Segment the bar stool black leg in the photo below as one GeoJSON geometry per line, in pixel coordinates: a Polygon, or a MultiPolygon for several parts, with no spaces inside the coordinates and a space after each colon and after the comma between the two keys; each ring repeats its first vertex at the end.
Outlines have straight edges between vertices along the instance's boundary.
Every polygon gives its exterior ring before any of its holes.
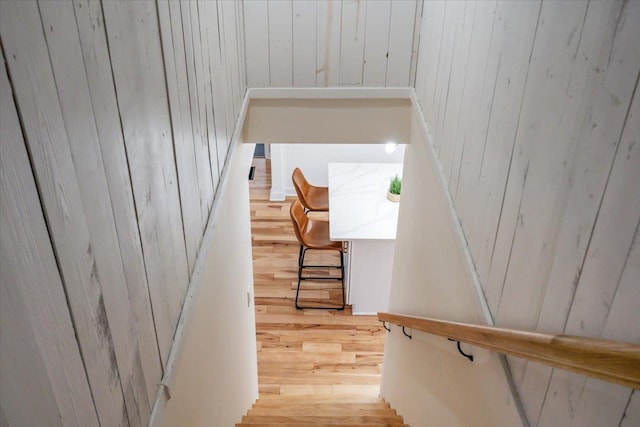
{"type": "Polygon", "coordinates": [[[298,275],[298,280],[295,301],[295,307],[298,309],[331,309],[340,311],[345,309],[346,305],[345,292],[345,286],[344,281],[345,277],[344,270],[344,255],[342,250],[339,250],[340,256],[340,266],[304,266],[304,258],[308,249],[301,245],[299,256],[298,275]],[[300,285],[302,280],[341,280],[342,301],[342,305],[338,307],[318,307],[300,306],[298,302],[299,298],[300,285]],[[339,268],[341,272],[341,276],[337,278],[329,276],[325,277],[303,277],[302,272],[304,267],[320,267],[339,268]]]}
{"type": "Polygon", "coordinates": [[[300,245],[300,248],[298,262],[299,266],[302,265],[302,259],[304,251],[304,249],[303,245],[300,245]]]}
{"type": "Polygon", "coordinates": [[[344,260],[344,253],[341,249],[340,252],[340,259],[341,265],[340,263],[341,273],[342,297],[342,306],[340,310],[344,309],[346,305],[345,290],[345,281],[344,260]]]}

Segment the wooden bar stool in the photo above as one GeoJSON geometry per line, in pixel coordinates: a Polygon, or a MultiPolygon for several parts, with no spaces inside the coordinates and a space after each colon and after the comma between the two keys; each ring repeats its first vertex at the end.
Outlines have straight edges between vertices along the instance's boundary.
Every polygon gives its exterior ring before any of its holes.
{"type": "Polygon", "coordinates": [[[297,309],[311,308],[320,309],[332,309],[343,310],[345,306],[344,265],[344,258],[342,242],[336,241],[331,241],[329,237],[329,221],[315,221],[308,218],[300,201],[296,200],[291,204],[290,213],[295,233],[300,245],[300,249],[298,261],[298,280],[295,303],[297,309]],[[322,307],[300,306],[298,302],[301,280],[340,280],[342,287],[342,305],[338,307],[322,307]],[[304,261],[305,255],[308,250],[327,250],[338,251],[340,254],[340,265],[304,265],[304,261]],[[340,276],[303,276],[303,268],[333,268],[340,269],[340,276]]]}
{"type": "Polygon", "coordinates": [[[296,168],[293,172],[292,179],[298,198],[307,211],[329,211],[328,191],[328,187],[313,186],[308,182],[299,168],[296,168]]]}

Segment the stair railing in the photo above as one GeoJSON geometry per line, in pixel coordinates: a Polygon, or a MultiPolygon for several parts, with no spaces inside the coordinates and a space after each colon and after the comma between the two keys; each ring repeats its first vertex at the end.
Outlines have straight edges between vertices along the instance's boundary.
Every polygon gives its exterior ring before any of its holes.
{"type": "Polygon", "coordinates": [[[388,313],[378,313],[378,319],[383,322],[390,322],[402,327],[444,337],[501,353],[530,360],[640,390],[640,345],[631,343],[567,335],[558,335],[480,325],[446,321],[428,318],[388,313]]]}

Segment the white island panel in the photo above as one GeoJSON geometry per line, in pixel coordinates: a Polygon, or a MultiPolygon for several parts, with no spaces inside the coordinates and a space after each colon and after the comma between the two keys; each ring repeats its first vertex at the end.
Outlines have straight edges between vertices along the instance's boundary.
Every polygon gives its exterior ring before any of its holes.
{"type": "Polygon", "coordinates": [[[357,315],[374,315],[378,312],[387,312],[388,308],[392,270],[395,248],[395,240],[353,240],[349,248],[349,257],[350,267],[348,303],[352,305],[352,314],[357,315]]]}

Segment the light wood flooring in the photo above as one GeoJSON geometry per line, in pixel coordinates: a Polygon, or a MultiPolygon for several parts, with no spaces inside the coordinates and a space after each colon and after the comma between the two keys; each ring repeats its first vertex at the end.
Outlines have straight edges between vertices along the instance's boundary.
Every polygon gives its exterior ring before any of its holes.
{"type": "MultiPolygon", "coordinates": [[[[253,259],[260,398],[270,395],[346,395],[368,397],[378,397],[384,341],[384,330],[374,316],[352,316],[350,306],[343,311],[327,310],[295,310],[294,303],[297,281],[297,262],[299,246],[294,234],[289,213],[290,200],[283,202],[270,202],[269,195],[271,180],[267,160],[254,158],[255,174],[250,186],[253,259]]],[[[301,293],[302,303],[338,305],[342,297],[338,280],[307,284],[301,293]]],[[[316,255],[316,259],[325,262],[339,262],[336,255],[316,255]]]]}

